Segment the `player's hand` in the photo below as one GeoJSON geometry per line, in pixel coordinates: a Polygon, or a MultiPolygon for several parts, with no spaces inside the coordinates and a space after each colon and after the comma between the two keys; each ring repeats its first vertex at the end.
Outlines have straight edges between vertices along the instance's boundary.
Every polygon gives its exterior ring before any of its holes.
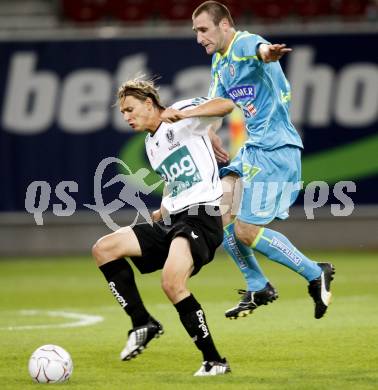
{"type": "Polygon", "coordinates": [[[263,62],[268,63],[277,61],[281,59],[283,55],[292,51],[292,49],[286,47],[286,44],[260,44],[259,49],[258,48],[259,55],[263,62]]]}
{"type": "Polygon", "coordinates": [[[226,163],[229,159],[229,155],[222,145],[222,140],[214,131],[210,130],[209,129],[208,133],[213,149],[215,156],[217,161],[221,163],[226,163]]]}
{"type": "Polygon", "coordinates": [[[162,216],[161,209],[160,209],[153,211],[151,214],[151,218],[153,222],[156,222],[162,219],[162,216]]]}
{"type": "Polygon", "coordinates": [[[183,119],[186,118],[184,111],[177,110],[172,108],[167,108],[161,113],[160,117],[163,122],[169,123],[173,123],[183,119]]]}

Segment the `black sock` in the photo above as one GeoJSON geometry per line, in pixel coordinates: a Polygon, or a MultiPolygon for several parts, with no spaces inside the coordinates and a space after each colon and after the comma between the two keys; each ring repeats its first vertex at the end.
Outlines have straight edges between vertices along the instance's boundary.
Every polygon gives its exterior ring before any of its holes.
{"type": "Polygon", "coordinates": [[[221,361],[221,358],[215,346],[210,333],[203,310],[192,294],[174,305],[179,314],[181,321],[187,332],[192,338],[198,349],[202,352],[204,361],[221,361]]]}
{"type": "Polygon", "coordinates": [[[150,318],[150,316],[145,307],[139,294],[136,284],[135,285],[134,273],[129,263],[124,259],[118,259],[109,262],[99,267],[108,282],[111,291],[121,306],[131,318],[132,322],[134,328],[146,324],[150,318]]]}

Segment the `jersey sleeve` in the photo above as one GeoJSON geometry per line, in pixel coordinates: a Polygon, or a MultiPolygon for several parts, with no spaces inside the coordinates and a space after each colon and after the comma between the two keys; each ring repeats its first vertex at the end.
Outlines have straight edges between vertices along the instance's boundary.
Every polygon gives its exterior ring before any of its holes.
{"type": "MultiPolygon", "coordinates": [[[[188,121],[187,129],[191,134],[203,135],[207,134],[207,129],[213,122],[218,121],[219,117],[194,117],[183,120],[188,121]]],[[[185,110],[190,109],[205,103],[211,99],[207,97],[199,97],[191,99],[182,102],[183,104],[175,106],[174,104],[172,107],[181,110],[185,110]]]]}
{"type": "Polygon", "coordinates": [[[257,56],[257,53],[259,45],[263,43],[267,44],[271,43],[262,37],[256,34],[248,34],[245,38],[241,39],[240,44],[240,49],[244,57],[252,57],[257,56]]]}
{"type": "Polygon", "coordinates": [[[193,134],[200,135],[206,135],[208,131],[209,126],[213,123],[220,119],[220,117],[195,117],[191,119],[193,120],[192,124],[193,126],[191,131],[193,134]]]}

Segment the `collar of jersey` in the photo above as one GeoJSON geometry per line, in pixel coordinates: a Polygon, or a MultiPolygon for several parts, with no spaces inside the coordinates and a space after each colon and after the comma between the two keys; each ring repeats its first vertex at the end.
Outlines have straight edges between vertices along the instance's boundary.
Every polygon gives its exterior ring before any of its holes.
{"type": "Polygon", "coordinates": [[[237,31],[234,36],[228,47],[226,52],[222,55],[220,55],[220,59],[223,59],[227,57],[236,39],[240,33],[240,31],[237,31]]]}
{"type": "Polygon", "coordinates": [[[160,130],[164,122],[162,120],[159,125],[153,134],[149,133],[149,135],[152,139],[158,131],[159,130],[160,130]]]}

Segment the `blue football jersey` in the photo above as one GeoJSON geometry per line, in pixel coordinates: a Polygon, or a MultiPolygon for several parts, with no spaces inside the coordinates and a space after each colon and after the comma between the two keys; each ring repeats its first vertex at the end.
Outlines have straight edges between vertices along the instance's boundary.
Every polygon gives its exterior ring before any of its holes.
{"type": "Polygon", "coordinates": [[[258,35],[238,31],[225,54],[215,53],[212,58],[212,66],[211,73],[212,79],[209,91],[209,97],[218,96],[231,99],[243,110],[246,128],[248,133],[248,139],[245,143],[270,150],[286,145],[303,146],[301,139],[290,119],[289,109],[291,98],[290,85],[283,72],[279,62],[264,63],[257,56],[257,48],[260,43],[270,43],[258,35]]]}

